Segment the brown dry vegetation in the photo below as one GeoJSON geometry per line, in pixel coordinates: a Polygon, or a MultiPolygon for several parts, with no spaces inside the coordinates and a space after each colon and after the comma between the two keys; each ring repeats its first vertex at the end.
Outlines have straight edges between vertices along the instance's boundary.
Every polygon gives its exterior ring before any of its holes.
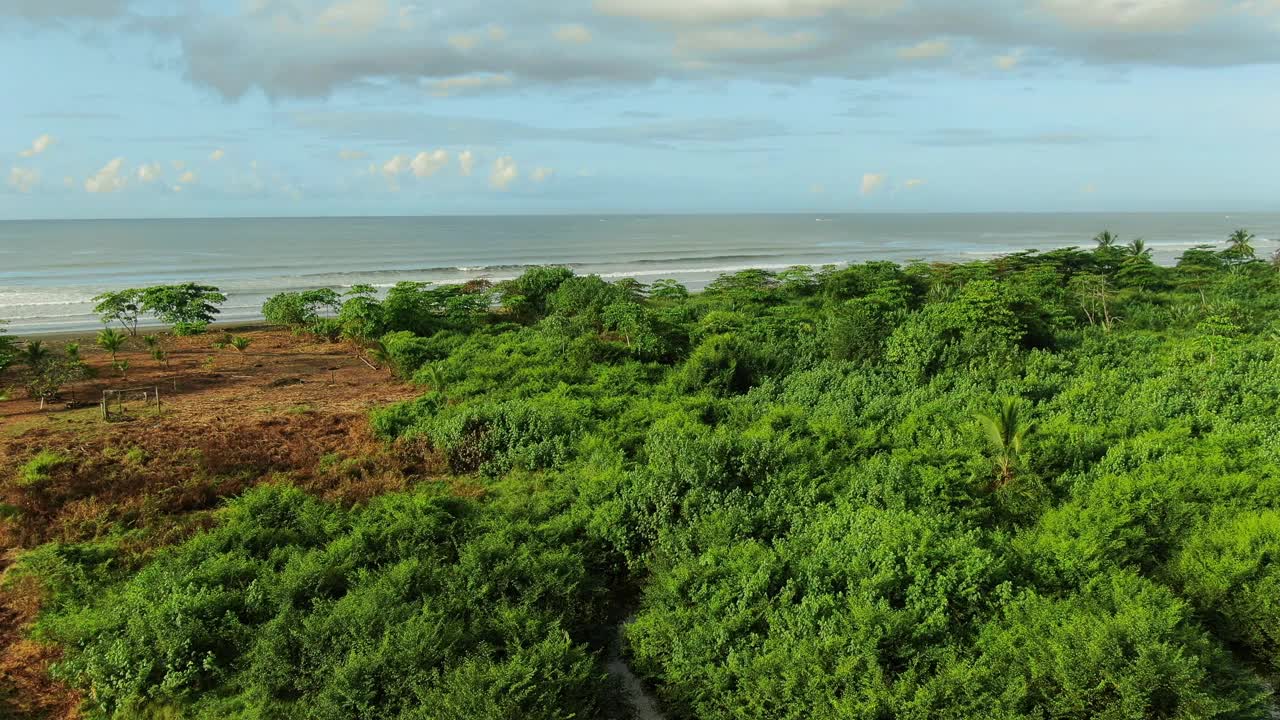
{"type": "MultiPolygon", "coordinates": [[[[39,411],[39,403],[20,397],[0,405],[0,574],[0,717],[78,718],[76,695],[50,681],[46,670],[57,652],[25,638],[40,606],[41,589],[29,578],[15,578],[9,571],[18,552],[48,542],[81,542],[113,538],[137,564],[157,548],[177,542],[209,524],[221,501],[261,482],[290,482],[327,498],[351,504],[443,473],[439,461],[425,447],[406,443],[389,445],[372,437],[367,420],[368,408],[413,396],[414,389],[365,364],[350,346],[302,339],[278,330],[240,331],[253,342],[242,359],[234,350],[211,348],[223,335],[166,339],[170,354],[168,370],[152,359],[139,340],[119,357],[130,361],[127,381],[114,372],[108,355],[91,350],[91,340],[81,340],[82,353],[97,377],[77,384],[65,397],[96,400],[106,388],[160,387],[163,413],[137,402],[123,421],[103,422],[97,406],[39,411]],[[21,479],[22,466],[42,451],[60,452],[66,459],[35,484],[21,479]]],[[[477,488],[456,487],[456,493],[477,493],[477,488]]],[[[11,370],[6,383],[18,381],[11,370]]]]}

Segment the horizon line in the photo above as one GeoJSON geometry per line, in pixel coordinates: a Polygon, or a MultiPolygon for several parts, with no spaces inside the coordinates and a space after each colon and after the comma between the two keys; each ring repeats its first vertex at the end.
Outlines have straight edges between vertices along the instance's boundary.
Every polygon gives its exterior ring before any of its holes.
{"type": "Polygon", "coordinates": [[[1113,210],[947,211],[934,210],[914,211],[749,211],[742,212],[722,211],[593,212],[413,214],[256,215],[129,217],[54,218],[46,217],[0,218],[0,223],[37,222],[115,222],[257,220],[348,220],[371,219],[473,219],[496,218],[566,218],[575,217],[618,218],[659,217],[793,217],[812,216],[835,217],[866,216],[978,216],[1103,215],[1166,215],[1197,216],[1222,214],[1227,220],[1233,215],[1280,215],[1280,210],[1236,210],[1113,210]]]}

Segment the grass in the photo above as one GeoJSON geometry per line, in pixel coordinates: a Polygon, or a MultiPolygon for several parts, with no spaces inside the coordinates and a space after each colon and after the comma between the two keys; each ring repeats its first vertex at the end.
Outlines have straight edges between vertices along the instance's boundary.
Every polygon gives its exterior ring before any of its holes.
{"type": "Polygon", "coordinates": [[[51,479],[50,472],[70,462],[71,458],[64,454],[45,450],[40,452],[25,464],[19,472],[18,484],[22,487],[33,487],[44,483],[51,479]]]}

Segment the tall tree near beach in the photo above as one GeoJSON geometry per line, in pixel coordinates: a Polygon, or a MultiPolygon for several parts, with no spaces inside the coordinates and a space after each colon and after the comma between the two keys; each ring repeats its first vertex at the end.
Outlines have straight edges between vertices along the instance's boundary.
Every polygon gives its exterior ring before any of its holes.
{"type": "Polygon", "coordinates": [[[132,336],[136,336],[138,324],[143,311],[141,301],[142,291],[138,289],[128,289],[104,293],[92,298],[95,303],[94,311],[106,325],[116,321],[132,336]]]}
{"type": "Polygon", "coordinates": [[[192,283],[178,285],[149,287],[142,291],[141,304],[143,310],[172,326],[176,334],[187,334],[201,332],[221,312],[218,306],[226,302],[226,296],[215,286],[192,283]]]}

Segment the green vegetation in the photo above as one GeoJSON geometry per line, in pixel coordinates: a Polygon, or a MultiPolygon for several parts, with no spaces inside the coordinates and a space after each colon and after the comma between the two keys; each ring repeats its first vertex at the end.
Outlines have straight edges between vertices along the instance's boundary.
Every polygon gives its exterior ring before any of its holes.
{"type": "Polygon", "coordinates": [[[2,372],[10,365],[14,362],[18,355],[17,344],[16,339],[7,334],[7,330],[5,327],[6,322],[0,319],[0,372],[2,372]]]}
{"type": "Polygon", "coordinates": [[[104,324],[117,323],[128,332],[129,336],[136,336],[139,323],[143,315],[150,315],[171,326],[174,334],[181,335],[197,334],[216,318],[220,311],[217,306],[226,301],[226,296],[216,287],[194,283],[185,283],[178,285],[128,289],[105,293],[92,299],[97,303],[94,309],[104,324]]]}
{"type": "Polygon", "coordinates": [[[18,474],[18,482],[25,487],[32,487],[37,486],[49,480],[52,471],[70,462],[72,458],[62,453],[45,450],[34,456],[22,466],[18,474]]]}
{"type": "Polygon", "coordinates": [[[93,301],[97,303],[93,311],[99,316],[104,324],[119,323],[132,336],[136,336],[138,324],[143,313],[142,299],[143,291],[139,289],[127,289],[119,291],[109,292],[94,297],[93,301]]]}
{"type": "Polygon", "coordinates": [[[177,335],[199,334],[220,312],[217,306],[225,302],[227,297],[215,287],[193,283],[187,283],[179,285],[149,287],[140,292],[141,309],[172,327],[173,333],[177,335]]]}
{"type": "MultiPolygon", "coordinates": [[[[620,706],[604,669],[613,630],[621,625],[628,660],[675,719],[797,718],[1258,719],[1272,717],[1280,649],[1280,266],[1259,260],[1245,232],[1222,251],[1195,247],[1172,268],[1154,265],[1145,244],[1104,234],[1093,249],[1021,253],[972,264],[879,264],[735,273],[694,294],[669,280],[646,287],[540,267],[511,282],[438,288],[403,282],[381,298],[365,287],[346,294],[333,319],[340,332],[425,391],[418,399],[373,411],[373,426],[394,447],[426,447],[428,467],[410,488],[349,507],[310,498],[281,479],[231,501],[210,528],[155,556],[132,557],[128,537],[37,547],[19,560],[20,572],[40,576],[49,595],[35,633],[64,647],[57,676],[84,690],[90,717],[291,718],[607,718],[620,706]]],[[[326,469],[349,462],[326,454],[326,469]]]]}

